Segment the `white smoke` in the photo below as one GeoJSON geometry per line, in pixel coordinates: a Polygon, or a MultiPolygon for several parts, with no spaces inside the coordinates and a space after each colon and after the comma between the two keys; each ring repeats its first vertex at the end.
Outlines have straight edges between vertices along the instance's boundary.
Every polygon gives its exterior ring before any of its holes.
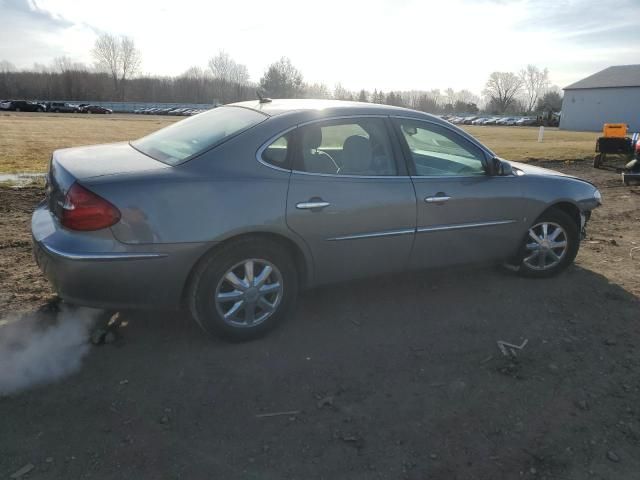
{"type": "Polygon", "coordinates": [[[79,369],[83,358],[87,353],[90,347],[88,340],[90,329],[100,311],[86,308],[71,308],[63,305],[59,311],[50,313],[39,312],[20,315],[11,315],[0,320],[0,396],[12,394],[36,385],[52,382],[72,373],[79,369]]]}

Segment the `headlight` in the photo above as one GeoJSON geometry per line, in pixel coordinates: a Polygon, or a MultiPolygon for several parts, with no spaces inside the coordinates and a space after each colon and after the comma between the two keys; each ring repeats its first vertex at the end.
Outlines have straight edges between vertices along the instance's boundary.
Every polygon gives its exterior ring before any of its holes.
{"type": "Polygon", "coordinates": [[[595,189],[594,194],[593,194],[595,199],[596,199],[599,204],[602,204],[602,197],[601,192],[597,189],[595,189]]]}

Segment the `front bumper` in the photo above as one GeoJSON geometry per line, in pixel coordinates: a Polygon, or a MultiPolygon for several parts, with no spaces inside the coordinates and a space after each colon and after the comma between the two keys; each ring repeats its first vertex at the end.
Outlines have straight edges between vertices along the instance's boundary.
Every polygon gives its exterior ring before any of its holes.
{"type": "Polygon", "coordinates": [[[181,305],[182,295],[191,269],[206,250],[206,244],[155,244],[131,246],[118,242],[108,230],[97,232],[73,232],[62,228],[44,205],[37,208],[32,217],[33,250],[36,262],[60,297],[69,303],[99,308],[118,309],[162,308],[177,308],[181,305]]]}

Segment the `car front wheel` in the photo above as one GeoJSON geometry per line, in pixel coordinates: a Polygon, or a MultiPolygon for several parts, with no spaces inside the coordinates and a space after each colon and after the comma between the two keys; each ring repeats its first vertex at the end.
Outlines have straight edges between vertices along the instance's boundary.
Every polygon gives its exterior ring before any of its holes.
{"type": "Polygon", "coordinates": [[[197,268],[192,279],[189,300],[189,305],[192,315],[196,321],[206,332],[229,339],[239,341],[248,340],[261,336],[279,323],[293,306],[297,295],[297,272],[292,258],[280,244],[269,240],[243,239],[215,251],[205,258],[197,268]]]}
{"type": "Polygon", "coordinates": [[[527,277],[544,278],[558,274],[573,262],[578,252],[580,239],[579,232],[579,227],[569,214],[557,209],[553,209],[546,212],[529,228],[524,242],[522,259],[519,268],[519,273],[527,277]]]}

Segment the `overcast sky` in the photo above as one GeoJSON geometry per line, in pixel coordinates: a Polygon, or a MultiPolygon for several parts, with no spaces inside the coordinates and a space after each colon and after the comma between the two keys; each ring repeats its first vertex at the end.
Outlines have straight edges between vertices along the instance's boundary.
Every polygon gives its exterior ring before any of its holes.
{"type": "Polygon", "coordinates": [[[209,57],[223,49],[237,61],[246,64],[254,81],[258,80],[267,65],[282,56],[288,56],[303,73],[307,82],[325,82],[331,89],[337,81],[353,91],[361,88],[389,90],[466,88],[480,94],[490,71],[518,71],[529,63],[549,68],[552,83],[562,87],[610,65],[640,63],[640,0],[489,0],[328,0],[312,2],[301,0],[238,0],[232,1],[198,0],[0,0],[0,60],[7,60],[22,68],[30,67],[36,62],[48,64],[56,57],[64,55],[88,64],[92,62],[90,52],[96,37],[101,31],[132,36],[143,56],[143,73],[177,75],[193,65],[205,66],[209,57]]]}

